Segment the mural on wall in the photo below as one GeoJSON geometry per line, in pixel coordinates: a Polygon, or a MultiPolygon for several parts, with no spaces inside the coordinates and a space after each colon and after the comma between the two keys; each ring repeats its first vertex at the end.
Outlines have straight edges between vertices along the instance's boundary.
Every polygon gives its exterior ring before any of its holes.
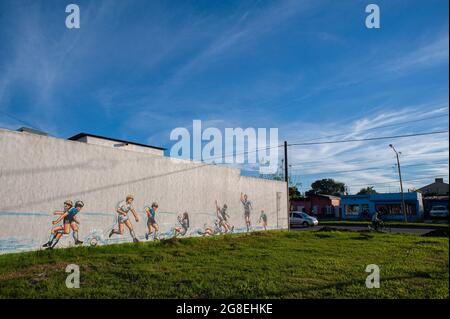
{"type": "Polygon", "coordinates": [[[133,227],[129,218],[128,214],[131,210],[136,222],[139,222],[139,217],[133,206],[134,197],[131,195],[127,195],[125,201],[119,203],[118,207],[116,211],[118,214],[117,220],[118,228],[113,228],[109,234],[109,239],[115,234],[123,235],[124,225],[129,229],[130,234],[133,238],[133,242],[139,242],[135,234],[133,227]]]}
{"type": "Polygon", "coordinates": [[[0,199],[0,254],[34,250],[51,247],[58,248],[80,245],[93,246],[145,240],[148,232],[148,240],[158,240],[167,238],[236,233],[265,229],[265,221],[258,219],[263,208],[268,217],[266,229],[286,229],[288,224],[287,190],[285,182],[264,180],[242,175],[239,169],[170,158],[161,153],[153,154],[92,143],[82,142],[0,129],[0,147],[2,151],[0,163],[0,199]],[[75,210],[69,211],[80,198],[85,205],[75,210]],[[63,208],[63,202],[68,199],[73,203],[63,208]],[[152,202],[157,202],[158,208],[152,208],[152,202]],[[126,194],[132,194],[134,199],[127,199],[126,194]],[[60,216],[69,213],[57,222],[60,216]]]}
{"type": "Polygon", "coordinates": [[[228,207],[225,203],[222,208],[220,208],[216,199],[215,203],[217,216],[217,221],[219,228],[219,229],[223,229],[223,233],[226,233],[231,232],[234,230],[234,226],[230,225],[229,221],[230,216],[227,211],[228,207]]]}
{"type": "Polygon", "coordinates": [[[244,210],[244,214],[245,222],[247,228],[247,232],[249,232],[251,227],[251,223],[250,214],[252,207],[253,209],[252,204],[248,199],[248,195],[246,194],[241,193],[240,200],[242,202],[244,210]]]}
{"type": "Polygon", "coordinates": [[[259,223],[262,223],[264,230],[267,230],[267,214],[263,211],[265,210],[261,210],[260,218],[259,219],[259,223]]]}
{"type": "MultiPolygon", "coordinates": [[[[134,195],[128,195],[116,205],[117,209],[113,214],[112,224],[102,229],[83,228],[82,218],[86,213],[80,214],[85,204],[80,200],[73,202],[67,199],[64,203],[64,210],[52,212],[57,218],[53,220],[49,239],[42,247],[53,250],[62,239],[65,243],[58,245],[62,247],[84,245],[95,246],[99,244],[103,245],[130,241],[137,242],[141,240],[159,240],[175,237],[198,236],[209,236],[255,230],[269,230],[267,214],[262,209],[257,223],[261,226],[252,227],[251,218],[252,202],[249,201],[247,194],[241,193],[240,200],[244,210],[245,227],[236,228],[231,222],[232,218],[227,203],[220,204],[215,199],[215,212],[194,214],[198,222],[199,216],[204,222],[203,227],[191,228],[190,214],[186,211],[181,213],[167,212],[159,212],[159,206],[156,201],[149,205],[144,206],[143,212],[137,211],[134,206],[134,195]],[[139,214],[144,214],[147,218],[145,234],[138,236],[135,231],[130,219],[130,213],[137,224],[140,220],[139,214]],[[88,234],[80,240],[79,235],[80,227],[88,234]],[[158,217],[165,216],[163,224],[157,222],[158,217]],[[124,232],[126,226],[129,232],[124,232]],[[176,217],[169,217],[176,214],[176,217]]],[[[9,240],[8,248],[0,247],[0,252],[10,251],[12,246],[21,246],[9,240]]],[[[112,212],[108,213],[90,213],[84,217],[99,216],[112,216],[112,212]]],[[[35,244],[29,243],[26,250],[36,249],[35,244]]],[[[43,218],[49,214],[34,214],[43,218]]]]}
{"type": "Polygon", "coordinates": [[[145,237],[148,240],[151,235],[153,234],[153,238],[156,239],[158,238],[157,235],[159,228],[159,227],[156,221],[156,211],[158,208],[158,204],[154,201],[150,207],[146,206],[144,209],[146,214],[147,214],[148,219],[147,220],[147,224],[148,232],[146,232],[145,237]]]}
{"type": "Polygon", "coordinates": [[[205,223],[203,229],[199,230],[198,229],[198,234],[202,236],[210,236],[218,234],[221,234],[222,231],[221,230],[217,220],[216,220],[213,227],[209,226],[205,223]]]}
{"type": "Polygon", "coordinates": [[[68,235],[72,229],[72,233],[75,245],[79,245],[83,243],[83,241],[80,241],[78,237],[78,233],[80,222],[76,215],[80,212],[84,205],[83,201],[76,201],[74,207],[71,200],[66,200],[64,203],[64,211],[56,211],[52,214],[60,216],[51,223],[56,226],[51,229],[51,233],[48,242],[44,243],[43,248],[53,249],[64,234],[68,235]],[[59,223],[62,222],[62,225],[59,223]]]}
{"type": "Polygon", "coordinates": [[[187,234],[189,227],[189,216],[188,212],[185,211],[183,214],[178,216],[177,219],[180,225],[180,226],[175,227],[174,232],[175,230],[174,237],[176,237],[179,235],[184,236],[187,234]]]}

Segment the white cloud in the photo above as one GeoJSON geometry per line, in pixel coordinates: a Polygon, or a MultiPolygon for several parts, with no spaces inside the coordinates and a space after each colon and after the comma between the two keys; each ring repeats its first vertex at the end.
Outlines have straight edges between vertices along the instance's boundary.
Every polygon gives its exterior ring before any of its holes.
{"type": "MultiPolygon", "coordinates": [[[[394,152],[387,146],[392,142],[401,153],[401,165],[405,166],[402,174],[405,181],[405,188],[418,187],[428,181],[422,180],[408,182],[409,179],[427,178],[431,181],[438,176],[448,176],[448,165],[436,164],[441,162],[448,163],[449,157],[448,134],[440,134],[401,139],[306,146],[291,146],[289,150],[289,161],[292,175],[298,175],[295,180],[303,183],[303,190],[309,189],[309,182],[321,178],[334,178],[349,185],[357,185],[349,188],[351,192],[356,192],[364,185],[393,181],[394,186],[397,179],[396,161],[394,152]],[[340,173],[338,171],[353,171],[340,173]],[[354,171],[368,168],[368,170],[354,171]]],[[[417,132],[434,131],[436,126],[448,128],[448,107],[433,107],[421,105],[412,107],[399,108],[395,111],[384,111],[370,117],[366,116],[346,123],[323,123],[319,126],[315,125],[301,126],[312,138],[325,135],[339,134],[340,137],[317,140],[342,140],[352,138],[365,138],[377,136],[385,136],[417,132]],[[397,126],[387,127],[382,130],[364,131],[374,127],[408,121],[413,121],[431,115],[442,114],[444,117],[420,123],[414,122],[397,126]]],[[[295,142],[299,132],[300,123],[292,123],[286,128],[280,128],[289,143],[295,142]]],[[[387,191],[390,184],[375,185],[378,190],[387,191]]]]}
{"type": "Polygon", "coordinates": [[[448,33],[445,33],[436,38],[431,42],[423,44],[414,50],[403,55],[386,64],[386,69],[393,72],[397,72],[420,67],[428,67],[443,63],[448,63],[449,55],[449,37],[448,33]]]}

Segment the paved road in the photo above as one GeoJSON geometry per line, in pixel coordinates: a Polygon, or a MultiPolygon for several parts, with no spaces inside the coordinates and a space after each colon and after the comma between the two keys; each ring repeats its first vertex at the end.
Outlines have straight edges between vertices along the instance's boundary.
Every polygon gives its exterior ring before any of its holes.
{"type": "MultiPolygon", "coordinates": [[[[318,225],[320,226],[310,227],[299,227],[291,228],[291,230],[300,231],[316,231],[324,227],[328,227],[337,229],[348,230],[357,231],[368,230],[367,226],[327,226],[322,226],[318,225]]],[[[392,227],[390,230],[393,233],[407,233],[411,234],[422,235],[429,232],[433,230],[434,229],[414,228],[396,228],[392,227]]],[[[389,227],[386,231],[389,232],[389,227]]]]}

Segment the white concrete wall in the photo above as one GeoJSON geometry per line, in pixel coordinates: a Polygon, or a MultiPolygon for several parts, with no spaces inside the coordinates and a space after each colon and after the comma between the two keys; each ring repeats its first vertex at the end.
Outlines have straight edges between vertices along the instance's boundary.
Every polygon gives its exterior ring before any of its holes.
{"type": "MultiPolygon", "coordinates": [[[[133,194],[135,198],[134,204],[140,215],[141,221],[137,223],[133,221],[137,235],[142,238],[145,232],[146,218],[143,208],[155,201],[159,202],[158,222],[163,233],[177,225],[176,216],[186,210],[190,215],[191,230],[203,228],[204,224],[212,225],[215,218],[215,199],[221,204],[227,203],[231,221],[237,230],[243,230],[245,225],[242,205],[239,200],[240,192],[247,193],[254,206],[251,217],[252,225],[259,226],[258,221],[260,212],[263,208],[268,216],[268,228],[287,228],[287,204],[285,183],[241,176],[239,170],[120,149],[0,129],[0,252],[36,249],[47,240],[53,217],[52,211],[63,209],[63,200],[83,200],[85,206],[79,216],[80,222],[80,239],[87,239],[94,233],[104,236],[114,225],[116,218],[116,205],[128,194],[133,194]],[[277,192],[279,197],[277,210],[277,192]]],[[[130,241],[129,233],[125,230],[125,236],[114,240],[130,241]]],[[[68,235],[61,245],[69,245],[73,240],[68,235]]]]}

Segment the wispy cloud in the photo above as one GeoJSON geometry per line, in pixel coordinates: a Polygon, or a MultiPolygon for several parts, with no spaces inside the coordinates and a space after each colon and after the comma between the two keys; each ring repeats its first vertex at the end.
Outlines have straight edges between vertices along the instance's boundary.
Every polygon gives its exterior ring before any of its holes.
{"type": "MultiPolygon", "coordinates": [[[[363,187],[358,186],[375,184],[378,190],[385,191],[396,186],[390,186],[386,181],[397,181],[397,173],[395,155],[387,145],[392,142],[401,153],[401,161],[404,166],[403,176],[406,181],[405,188],[417,187],[428,181],[418,181],[408,182],[407,180],[427,177],[432,181],[434,176],[448,176],[448,163],[449,159],[448,134],[427,136],[381,141],[343,143],[296,147],[290,147],[289,154],[292,174],[294,181],[302,183],[303,190],[307,190],[311,182],[320,178],[334,178],[344,182],[348,185],[359,185],[349,188],[353,193],[363,187]]],[[[396,111],[384,111],[369,117],[365,117],[340,125],[340,129],[336,129],[336,123],[322,123],[320,127],[307,126],[310,137],[324,135],[324,131],[331,135],[335,132],[339,136],[321,140],[343,140],[351,138],[366,138],[435,130],[448,128],[448,107],[433,107],[420,106],[400,108],[396,111]],[[414,122],[420,119],[431,115],[442,115],[442,118],[421,122],[414,122]],[[395,123],[406,123],[395,127],[395,125],[378,130],[367,130],[369,129],[395,123]],[[408,119],[411,123],[407,124],[408,119]]],[[[298,132],[283,131],[289,136],[293,142],[298,132]]]]}
{"type": "MultiPolygon", "coordinates": [[[[57,133],[57,126],[52,119],[60,105],[56,98],[61,90],[66,89],[69,83],[76,80],[70,72],[68,57],[76,52],[78,42],[80,38],[79,33],[68,33],[64,27],[62,32],[57,32],[49,29],[49,24],[42,12],[42,2],[33,2],[25,11],[20,4],[10,6],[9,11],[14,19],[1,21],[4,25],[10,22],[7,28],[14,31],[17,36],[7,43],[8,50],[4,52],[6,58],[0,64],[1,69],[0,76],[0,107],[7,110],[12,94],[27,95],[31,103],[20,107],[26,108],[26,114],[21,115],[29,122],[39,126],[36,117],[47,132],[57,133]]],[[[89,10],[85,10],[83,14],[89,15],[89,10]]],[[[63,6],[60,18],[64,17],[63,6]]],[[[62,26],[65,19],[61,19],[62,26]]]]}
{"type": "Polygon", "coordinates": [[[397,72],[426,67],[430,67],[445,63],[448,64],[449,56],[449,35],[447,33],[441,35],[429,42],[424,43],[410,52],[408,52],[386,63],[385,68],[388,71],[393,72],[397,72]]]}
{"type": "Polygon", "coordinates": [[[195,73],[207,68],[212,64],[217,63],[224,57],[228,58],[232,57],[233,50],[238,52],[242,51],[244,47],[252,46],[261,36],[266,35],[271,32],[282,23],[286,23],[288,19],[310,8],[313,2],[308,1],[297,1],[287,0],[262,8],[255,8],[246,12],[237,14],[226,20],[223,24],[221,33],[215,36],[211,42],[202,50],[190,60],[178,69],[174,75],[165,83],[164,92],[167,95],[188,77],[195,73]]]}

